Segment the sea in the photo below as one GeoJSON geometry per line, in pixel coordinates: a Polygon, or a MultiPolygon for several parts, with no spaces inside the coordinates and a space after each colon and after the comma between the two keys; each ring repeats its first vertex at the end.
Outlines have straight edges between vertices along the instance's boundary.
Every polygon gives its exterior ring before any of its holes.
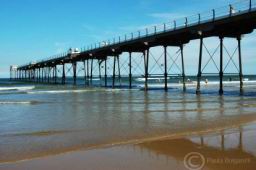
{"type": "Polygon", "coordinates": [[[187,87],[186,92],[183,91],[183,86],[180,78],[172,78],[168,79],[169,92],[163,91],[164,83],[162,78],[154,78],[149,80],[149,91],[144,91],[144,79],[134,77],[133,82],[133,89],[128,89],[128,77],[122,77],[120,81],[117,79],[115,88],[111,87],[112,79],[108,78],[108,87],[103,87],[104,83],[103,79],[94,78],[92,82],[93,85],[87,86],[82,78],[78,78],[76,87],[72,83],[72,78],[68,78],[66,85],[56,84],[45,84],[26,82],[11,81],[8,79],[0,79],[0,163],[15,162],[34,158],[80,150],[87,150],[109,146],[133,143],[167,137],[172,137],[193,134],[198,132],[213,131],[217,129],[223,129],[250,122],[256,121],[256,76],[248,75],[244,77],[244,92],[242,95],[239,90],[239,82],[237,77],[224,77],[224,95],[220,96],[218,93],[219,87],[219,81],[218,77],[211,76],[202,78],[201,87],[201,95],[195,95],[196,85],[196,77],[188,76],[186,81],[187,87]]]}

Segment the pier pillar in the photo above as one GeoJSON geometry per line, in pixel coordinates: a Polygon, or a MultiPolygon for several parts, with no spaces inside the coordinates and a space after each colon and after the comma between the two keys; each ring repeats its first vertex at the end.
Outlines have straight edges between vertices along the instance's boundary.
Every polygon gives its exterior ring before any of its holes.
{"type": "Polygon", "coordinates": [[[42,69],[41,73],[42,71],[41,75],[42,73],[41,77],[41,81],[43,84],[44,80],[44,68],[42,66],[41,71],[42,69]]]}
{"type": "Polygon", "coordinates": [[[90,80],[90,84],[93,85],[93,59],[91,59],[91,71],[90,80]]]}
{"type": "Polygon", "coordinates": [[[47,74],[48,78],[47,83],[50,83],[50,79],[51,73],[50,75],[51,69],[52,68],[48,67],[48,71],[47,74]]]}
{"type": "Polygon", "coordinates": [[[36,71],[36,80],[38,84],[40,81],[40,68],[37,68],[36,71]]]}
{"type": "Polygon", "coordinates": [[[16,82],[17,76],[17,71],[14,71],[14,79],[16,82]]]}
{"type": "Polygon", "coordinates": [[[220,68],[219,75],[220,81],[219,94],[222,95],[223,95],[223,37],[220,37],[220,68]]]}
{"type": "Polygon", "coordinates": [[[132,59],[131,61],[132,56],[132,52],[129,52],[129,87],[131,90],[132,86],[132,61],[131,63],[132,59]]]}
{"type": "Polygon", "coordinates": [[[89,74],[90,76],[89,67],[89,60],[88,59],[86,60],[87,66],[87,86],[89,86],[89,74]]]}
{"type": "Polygon", "coordinates": [[[45,75],[45,83],[47,83],[47,75],[48,73],[47,69],[49,68],[45,67],[45,73],[44,71],[45,75]]]}
{"type": "Polygon", "coordinates": [[[165,82],[164,80],[165,86],[164,87],[165,91],[168,91],[168,81],[167,77],[168,79],[167,75],[168,77],[167,64],[167,47],[165,44],[164,49],[164,76],[165,82]]]}
{"type": "Polygon", "coordinates": [[[182,75],[183,87],[183,91],[186,91],[186,87],[185,72],[184,57],[183,47],[183,43],[180,47],[181,55],[182,69],[182,75]]]}
{"type": "Polygon", "coordinates": [[[25,70],[25,81],[27,81],[28,77],[28,73],[26,68],[25,70]]]}
{"type": "Polygon", "coordinates": [[[38,80],[38,69],[34,69],[34,82],[37,82],[38,80]]]}
{"type": "Polygon", "coordinates": [[[115,88],[115,77],[116,77],[115,73],[116,69],[115,71],[116,65],[116,56],[114,56],[114,60],[113,71],[113,75],[112,84],[112,88],[115,88]]]}
{"type": "Polygon", "coordinates": [[[39,74],[38,79],[39,84],[41,81],[41,77],[42,77],[41,73],[42,69],[40,67],[38,71],[39,71],[39,72],[38,76],[39,74]]]}
{"type": "Polygon", "coordinates": [[[16,80],[18,80],[18,70],[16,70],[16,80]]]}
{"type": "Polygon", "coordinates": [[[118,54],[117,58],[118,68],[118,74],[119,86],[121,86],[121,77],[120,64],[120,59],[119,61],[120,56],[118,54]]]}
{"type": "Polygon", "coordinates": [[[57,66],[55,64],[54,71],[55,69],[54,73],[55,71],[54,83],[57,84],[58,75],[57,66]]]}
{"type": "Polygon", "coordinates": [[[242,61],[242,56],[241,52],[242,54],[241,49],[241,36],[238,36],[237,38],[238,44],[238,48],[239,62],[239,72],[240,86],[240,93],[243,93],[243,76],[242,61]]]}
{"type": "Polygon", "coordinates": [[[41,81],[43,84],[44,80],[44,68],[42,66],[41,71],[41,81]]]}
{"type": "Polygon", "coordinates": [[[36,69],[33,69],[33,80],[35,83],[36,79],[36,69]]]}
{"type": "Polygon", "coordinates": [[[52,74],[51,81],[54,82],[55,80],[55,66],[53,66],[52,69],[52,74]]]}
{"type": "Polygon", "coordinates": [[[23,72],[24,71],[20,70],[20,80],[22,80],[23,72]]]}
{"type": "Polygon", "coordinates": [[[62,70],[62,84],[65,84],[66,82],[65,68],[65,63],[63,63],[62,70]]]}
{"type": "Polygon", "coordinates": [[[77,81],[77,62],[73,62],[72,64],[73,70],[73,85],[76,85],[77,83],[76,79],[77,81]]]}
{"type": "Polygon", "coordinates": [[[98,60],[99,73],[100,87],[102,83],[101,82],[101,62],[98,60]]]}
{"type": "Polygon", "coordinates": [[[198,71],[197,80],[197,85],[196,94],[200,94],[201,82],[202,71],[201,66],[202,68],[202,61],[203,47],[203,38],[200,38],[200,44],[199,59],[198,71]]]}
{"type": "Polygon", "coordinates": [[[149,48],[146,50],[145,51],[143,54],[144,56],[144,60],[145,74],[145,91],[149,90],[148,89],[148,74],[149,76],[148,71],[149,57],[149,48]]]}
{"type": "Polygon", "coordinates": [[[105,87],[107,87],[107,58],[106,56],[105,63],[105,87]]]}
{"type": "Polygon", "coordinates": [[[83,63],[84,67],[84,75],[85,87],[87,83],[87,76],[86,65],[86,61],[84,59],[83,63]]]}
{"type": "Polygon", "coordinates": [[[32,77],[31,74],[31,70],[29,70],[29,80],[30,82],[32,77]]]}

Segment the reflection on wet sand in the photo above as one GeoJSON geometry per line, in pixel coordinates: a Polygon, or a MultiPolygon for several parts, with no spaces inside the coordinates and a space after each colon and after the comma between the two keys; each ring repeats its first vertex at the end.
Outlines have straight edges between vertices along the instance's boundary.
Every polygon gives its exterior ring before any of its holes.
{"type": "Polygon", "coordinates": [[[208,134],[208,135],[185,138],[177,139],[166,140],[153,142],[148,142],[137,145],[142,152],[146,151],[151,153],[151,155],[160,156],[158,155],[165,156],[167,160],[173,159],[180,162],[193,164],[190,166],[204,166],[199,169],[238,170],[244,169],[249,170],[254,170],[256,166],[256,133],[255,125],[251,126],[241,127],[234,129],[223,131],[218,132],[214,134],[208,134]],[[184,158],[187,156],[192,156],[198,154],[203,157],[196,157],[193,159],[195,160],[191,159],[192,162],[185,162],[189,160],[184,158]]]}
{"type": "Polygon", "coordinates": [[[166,170],[172,169],[179,170],[188,170],[185,166],[198,167],[202,165],[202,170],[239,170],[243,169],[250,170],[254,170],[256,166],[256,124],[253,123],[248,125],[230,129],[219,131],[209,134],[200,134],[188,137],[171,139],[159,140],[131,145],[117,146],[109,148],[105,148],[86,151],[82,151],[32,160],[28,161],[6,164],[0,164],[0,170],[21,170],[34,169],[41,170],[45,169],[80,170],[91,170],[102,169],[106,170],[119,169],[126,170],[130,169],[137,170],[153,170],[157,169],[166,170]],[[190,160],[187,156],[196,156],[192,154],[199,154],[203,157],[194,157],[190,160]]]}

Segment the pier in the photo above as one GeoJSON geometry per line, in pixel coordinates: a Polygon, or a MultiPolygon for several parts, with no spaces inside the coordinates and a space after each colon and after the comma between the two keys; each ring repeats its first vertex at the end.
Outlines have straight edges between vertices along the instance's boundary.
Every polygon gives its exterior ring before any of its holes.
{"type": "Polygon", "coordinates": [[[33,62],[17,67],[12,66],[10,70],[11,79],[17,81],[28,81],[40,83],[59,83],[66,84],[67,72],[72,72],[73,82],[74,86],[77,82],[77,73],[82,71],[84,75],[84,82],[86,86],[92,86],[92,79],[96,76],[102,81],[101,86],[116,88],[117,84],[121,85],[121,78],[120,67],[121,69],[120,61],[123,53],[128,53],[127,64],[127,75],[129,82],[129,88],[133,87],[133,67],[142,67],[143,73],[141,76],[145,81],[144,89],[148,91],[149,81],[150,77],[158,76],[162,76],[164,81],[164,89],[168,91],[168,78],[171,76],[177,76],[181,77],[184,92],[186,89],[186,57],[183,52],[186,44],[190,43],[193,40],[200,40],[200,47],[198,53],[198,68],[196,93],[200,94],[201,87],[200,85],[202,76],[213,74],[204,72],[204,65],[202,65],[202,60],[209,55],[213,61],[218,71],[219,81],[219,95],[223,94],[223,79],[224,75],[237,75],[240,82],[240,92],[243,92],[243,66],[242,62],[243,56],[241,45],[243,35],[252,33],[256,26],[256,0],[247,0],[221,8],[212,10],[207,13],[198,14],[193,16],[149,28],[121,36],[116,38],[91,45],[81,49],[71,49],[67,52],[41,61],[33,62]],[[226,73],[223,61],[224,57],[223,53],[227,50],[224,43],[224,38],[231,38],[237,41],[237,56],[229,55],[231,61],[235,59],[238,60],[237,73],[226,73]],[[163,68],[163,75],[149,73],[149,63],[154,61],[156,65],[159,64],[157,57],[150,54],[150,49],[161,45],[163,49],[163,64],[159,67],[163,68]],[[210,37],[219,37],[218,45],[219,57],[219,62],[214,62],[213,54],[210,54],[203,40],[210,37]],[[169,59],[168,47],[176,47],[178,56],[173,59],[169,59]],[[170,66],[174,65],[180,67],[180,73],[176,75],[170,74],[170,66]],[[134,65],[134,53],[140,53],[142,57],[142,62],[134,65]],[[109,74],[109,61],[111,61],[111,74],[109,74]],[[82,69],[78,70],[78,63],[83,65],[82,69]],[[113,78],[110,85],[107,78],[113,78]],[[96,68],[98,75],[93,74],[96,68]],[[67,69],[65,65],[72,65],[67,69]],[[181,62],[177,63],[178,58],[181,62]],[[61,77],[61,83],[59,80],[61,77]]]}

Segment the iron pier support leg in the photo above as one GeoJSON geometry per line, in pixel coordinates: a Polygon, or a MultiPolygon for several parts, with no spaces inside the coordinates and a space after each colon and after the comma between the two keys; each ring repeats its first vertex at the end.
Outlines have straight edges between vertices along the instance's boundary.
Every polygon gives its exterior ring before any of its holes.
{"type": "Polygon", "coordinates": [[[201,82],[202,70],[201,66],[202,68],[202,61],[203,47],[203,38],[200,38],[200,44],[199,59],[198,71],[197,80],[197,85],[196,94],[200,94],[201,83],[200,85],[201,82]]]}
{"type": "Polygon", "coordinates": [[[47,72],[48,76],[48,81],[46,82],[50,83],[50,73],[51,69],[52,68],[48,67],[48,74],[47,72]]]}
{"type": "Polygon", "coordinates": [[[48,72],[49,70],[47,66],[45,69],[45,83],[47,83],[48,76],[48,72]]]}
{"type": "Polygon", "coordinates": [[[41,81],[43,84],[44,80],[44,68],[42,66],[41,70],[42,69],[41,81]]]}
{"type": "Polygon", "coordinates": [[[26,81],[30,81],[30,70],[26,70],[27,74],[26,72],[27,79],[26,77],[26,81]]]}
{"type": "Polygon", "coordinates": [[[44,81],[44,68],[42,66],[41,71],[41,83],[45,82],[44,81]]]}
{"type": "Polygon", "coordinates": [[[55,71],[55,80],[54,78],[55,84],[57,84],[57,80],[58,76],[57,66],[54,67],[55,71]]]}
{"type": "Polygon", "coordinates": [[[36,71],[36,80],[38,84],[40,81],[39,77],[40,79],[40,68],[37,68],[36,71]]]}
{"type": "Polygon", "coordinates": [[[87,64],[87,86],[89,86],[89,73],[90,75],[89,68],[89,61],[88,58],[86,62],[87,64]]]}
{"type": "Polygon", "coordinates": [[[36,69],[33,69],[33,74],[34,82],[36,82],[37,74],[35,73],[37,73],[36,69]]]}
{"type": "Polygon", "coordinates": [[[38,78],[39,78],[38,72],[39,73],[38,69],[39,68],[35,69],[35,82],[39,83],[38,82],[38,78]]]}
{"type": "Polygon", "coordinates": [[[41,68],[39,68],[38,71],[38,81],[40,84],[41,78],[41,68]]]}
{"type": "Polygon", "coordinates": [[[66,82],[65,67],[65,63],[63,63],[62,72],[62,84],[64,85],[66,82]]]}
{"type": "Polygon", "coordinates": [[[45,70],[45,83],[47,83],[48,75],[48,67],[46,67],[45,70]]]}
{"type": "Polygon", "coordinates": [[[144,52],[143,56],[144,54],[144,59],[145,73],[145,91],[148,91],[148,75],[149,77],[148,71],[149,57],[149,48],[144,52]]]}
{"type": "Polygon", "coordinates": [[[39,81],[41,84],[42,80],[43,74],[42,75],[43,69],[44,68],[40,68],[39,75],[40,73],[40,77],[39,81]]]}
{"type": "Polygon", "coordinates": [[[53,65],[52,70],[52,79],[51,79],[53,83],[55,79],[55,67],[53,65]]]}
{"type": "Polygon", "coordinates": [[[115,79],[116,75],[115,74],[116,60],[116,56],[114,56],[114,60],[113,73],[112,86],[112,88],[115,88],[115,79]]]}
{"type": "Polygon", "coordinates": [[[35,69],[35,82],[39,83],[38,82],[38,69],[35,69]]]}
{"type": "Polygon", "coordinates": [[[77,83],[76,79],[77,81],[77,63],[75,62],[72,63],[73,71],[73,85],[76,85],[77,83]]]}
{"type": "Polygon", "coordinates": [[[26,70],[26,81],[29,81],[29,70],[26,70]]]}
{"type": "Polygon", "coordinates": [[[85,59],[83,63],[84,67],[84,75],[85,87],[87,83],[87,74],[86,67],[86,63],[85,59]]]}
{"type": "Polygon", "coordinates": [[[165,88],[164,86],[165,91],[168,91],[168,82],[167,75],[168,77],[167,66],[167,47],[165,44],[164,49],[164,65],[165,73],[164,71],[165,84],[165,88]]]}
{"type": "Polygon", "coordinates": [[[186,87],[185,72],[184,57],[183,49],[183,45],[180,46],[181,54],[182,68],[182,73],[183,87],[183,91],[186,91],[186,87]]]}
{"type": "Polygon", "coordinates": [[[132,86],[132,63],[131,62],[132,54],[133,53],[129,52],[129,87],[131,90],[132,86]]]}
{"type": "Polygon", "coordinates": [[[31,83],[32,79],[31,68],[29,71],[29,79],[31,83]]]}
{"type": "Polygon", "coordinates": [[[240,86],[240,92],[242,95],[243,91],[243,76],[242,61],[242,57],[241,52],[242,54],[241,49],[241,36],[238,36],[237,38],[238,42],[238,46],[239,60],[239,72],[240,86]]]}
{"type": "Polygon", "coordinates": [[[119,85],[121,88],[121,74],[120,67],[120,63],[119,56],[120,58],[119,54],[117,57],[118,69],[118,75],[119,85]]]}
{"type": "Polygon", "coordinates": [[[91,61],[91,71],[90,80],[92,86],[93,84],[93,58],[91,61]]]}
{"type": "Polygon", "coordinates": [[[107,59],[106,57],[105,64],[105,87],[107,87],[107,59]]]}
{"type": "Polygon", "coordinates": [[[219,94],[222,95],[223,95],[223,37],[220,37],[220,72],[219,73],[220,81],[219,94]]]}
{"type": "Polygon", "coordinates": [[[102,76],[101,78],[101,65],[100,61],[98,61],[99,63],[98,68],[99,66],[99,74],[100,86],[102,85],[101,80],[102,76]]]}

